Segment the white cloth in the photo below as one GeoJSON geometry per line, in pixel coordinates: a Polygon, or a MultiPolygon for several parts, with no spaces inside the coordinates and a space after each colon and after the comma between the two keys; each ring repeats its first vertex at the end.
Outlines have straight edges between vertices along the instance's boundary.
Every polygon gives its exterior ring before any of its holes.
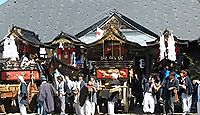
{"type": "Polygon", "coordinates": [[[192,95],[188,95],[184,93],[183,92],[181,96],[182,98],[182,103],[183,101],[182,105],[183,113],[189,113],[191,108],[192,102],[192,95]]]}
{"type": "Polygon", "coordinates": [[[78,103],[74,103],[73,106],[75,109],[76,114],[79,115],[85,115],[85,104],[81,107],[78,103]]]}
{"type": "Polygon", "coordinates": [[[175,48],[176,50],[175,45],[175,43],[174,38],[172,32],[169,36],[168,41],[168,48],[167,46],[168,52],[168,59],[172,60],[173,61],[177,60],[176,59],[176,53],[175,48]]]}
{"type": "Polygon", "coordinates": [[[73,103],[73,107],[75,108],[75,111],[77,115],[81,115],[80,107],[78,103],[73,103]]]}
{"type": "Polygon", "coordinates": [[[68,76],[66,76],[65,79],[67,82],[67,84],[70,90],[76,90],[76,82],[71,80],[70,80],[68,76]]]}
{"type": "Polygon", "coordinates": [[[86,111],[86,115],[94,115],[95,113],[95,102],[90,102],[88,98],[85,103],[86,104],[85,107],[86,111]]]}
{"type": "Polygon", "coordinates": [[[115,114],[114,111],[114,103],[116,102],[108,101],[108,114],[110,115],[114,115],[115,114]]]}
{"type": "Polygon", "coordinates": [[[59,97],[61,101],[61,115],[64,115],[65,113],[65,96],[62,94],[66,93],[64,91],[64,84],[65,84],[63,80],[61,83],[59,83],[57,88],[59,93],[59,97]]]}
{"type": "Polygon", "coordinates": [[[20,67],[23,69],[24,69],[29,66],[29,61],[27,57],[24,57],[21,63],[20,67]]]}
{"type": "Polygon", "coordinates": [[[143,103],[143,112],[147,113],[146,112],[154,113],[155,106],[155,102],[154,97],[152,94],[153,93],[145,92],[143,103]]]}
{"type": "MultiPolygon", "coordinates": [[[[81,107],[79,104],[79,96],[80,94],[79,93],[75,95],[74,103],[73,106],[75,109],[77,115],[85,115],[85,104],[81,107]]],[[[81,82],[80,81],[76,82],[78,81],[74,82],[74,87],[73,88],[75,92],[80,92],[80,86],[81,82]]]]}
{"type": "Polygon", "coordinates": [[[197,104],[197,112],[198,114],[196,115],[200,115],[200,101],[198,101],[197,104]]]}
{"type": "Polygon", "coordinates": [[[60,94],[59,98],[61,101],[61,115],[65,115],[65,96],[61,95],[60,94]]]}
{"type": "Polygon", "coordinates": [[[57,88],[60,94],[61,95],[65,93],[64,90],[64,86],[65,82],[63,80],[60,84],[59,82],[57,88]]]}
{"type": "Polygon", "coordinates": [[[160,44],[159,42],[160,48],[159,46],[160,52],[160,60],[164,59],[167,54],[166,53],[166,47],[164,41],[164,36],[163,34],[160,38],[160,44]]]}
{"type": "Polygon", "coordinates": [[[20,114],[23,115],[27,115],[26,106],[23,104],[19,103],[20,114]]]}
{"type": "Polygon", "coordinates": [[[3,58],[19,58],[19,55],[17,54],[19,54],[17,50],[17,47],[15,43],[15,42],[14,38],[15,39],[11,34],[10,38],[6,37],[4,41],[4,48],[3,46],[4,49],[3,54],[3,58]]]}
{"type": "Polygon", "coordinates": [[[19,74],[18,78],[20,81],[21,82],[25,83],[26,84],[25,80],[24,82],[24,77],[20,75],[19,74]]]}

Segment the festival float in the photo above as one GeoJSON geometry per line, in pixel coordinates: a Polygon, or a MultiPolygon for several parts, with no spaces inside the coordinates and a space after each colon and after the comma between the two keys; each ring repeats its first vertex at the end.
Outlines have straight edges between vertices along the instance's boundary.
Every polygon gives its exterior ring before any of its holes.
{"type": "Polygon", "coordinates": [[[38,87],[36,83],[39,83],[41,71],[37,69],[41,67],[39,63],[39,59],[38,55],[40,50],[40,45],[43,45],[42,44],[35,33],[24,29],[19,27],[13,26],[12,28],[1,42],[1,49],[3,50],[1,63],[0,80],[0,97],[2,102],[3,100],[5,105],[1,105],[3,113],[4,112],[11,111],[6,107],[16,106],[18,90],[19,84],[17,80],[19,75],[23,76],[28,86],[28,94],[29,110],[33,111],[35,108],[33,107],[37,105],[35,103],[33,100],[37,98],[34,98],[38,92],[38,87]]]}

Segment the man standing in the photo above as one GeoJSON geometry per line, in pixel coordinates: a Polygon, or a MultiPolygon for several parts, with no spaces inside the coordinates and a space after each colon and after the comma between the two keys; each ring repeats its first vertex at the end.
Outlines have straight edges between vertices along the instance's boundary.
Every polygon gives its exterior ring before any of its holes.
{"type": "Polygon", "coordinates": [[[18,79],[20,83],[18,93],[18,100],[20,112],[21,115],[27,115],[26,106],[28,105],[28,101],[27,94],[28,93],[27,90],[27,85],[25,81],[24,80],[23,76],[18,76],[18,79]]]}
{"type": "Polygon", "coordinates": [[[189,114],[191,108],[192,102],[192,100],[193,86],[190,79],[188,76],[187,72],[184,70],[183,69],[180,73],[181,77],[179,83],[180,81],[179,87],[180,85],[180,90],[182,90],[182,92],[181,96],[183,104],[182,105],[183,113],[185,114],[189,114]]]}
{"type": "Polygon", "coordinates": [[[149,78],[149,80],[145,85],[145,91],[143,103],[143,109],[144,113],[152,113],[150,114],[154,113],[155,107],[155,102],[154,98],[156,86],[155,84],[155,80],[153,74],[151,74],[149,78]]]}
{"type": "Polygon", "coordinates": [[[45,76],[43,75],[41,76],[42,84],[40,85],[39,92],[38,102],[41,107],[41,110],[37,112],[39,113],[37,114],[46,115],[54,112],[54,94],[58,94],[57,93],[54,87],[49,83],[47,83],[47,80],[45,76]]]}
{"type": "Polygon", "coordinates": [[[132,83],[130,84],[131,86],[131,91],[134,97],[135,96],[136,97],[135,104],[136,107],[138,103],[140,108],[141,105],[142,107],[143,97],[144,99],[143,93],[142,84],[139,79],[137,74],[136,73],[132,80],[132,83]],[[136,87],[138,88],[135,88],[136,87]]]}
{"type": "Polygon", "coordinates": [[[97,101],[96,93],[97,91],[97,84],[95,87],[95,82],[93,77],[92,76],[90,81],[88,81],[87,88],[87,97],[85,103],[86,115],[95,115],[95,108],[97,101]]]}
{"type": "Polygon", "coordinates": [[[165,108],[164,113],[166,112],[166,114],[169,113],[169,114],[173,114],[174,112],[174,106],[173,102],[174,102],[173,98],[175,95],[175,102],[177,102],[178,101],[177,92],[179,89],[179,82],[175,77],[175,72],[173,71],[171,71],[169,77],[166,77],[163,81],[161,87],[163,87],[162,98],[163,98],[165,102],[164,105],[165,103],[164,107],[165,105],[164,110],[165,108]]]}
{"type": "Polygon", "coordinates": [[[84,115],[85,113],[84,109],[85,107],[84,108],[86,98],[85,98],[87,94],[86,92],[88,91],[84,89],[87,89],[85,85],[85,81],[83,79],[83,74],[80,74],[77,82],[76,83],[76,90],[74,91],[75,97],[73,107],[74,105],[75,110],[77,115],[84,115]]]}
{"type": "Polygon", "coordinates": [[[120,90],[118,90],[114,91],[114,90],[112,92],[112,89],[117,89],[117,88],[120,89],[119,87],[120,85],[120,81],[116,78],[118,78],[118,74],[116,73],[112,73],[112,79],[109,83],[109,85],[110,89],[111,87],[109,96],[108,101],[108,114],[112,115],[116,114],[114,112],[115,108],[114,107],[115,102],[117,102],[118,101],[119,93],[120,90]]]}
{"type": "Polygon", "coordinates": [[[58,76],[57,78],[58,84],[57,88],[58,92],[58,95],[61,102],[61,113],[59,114],[64,115],[65,115],[65,97],[66,93],[65,89],[66,85],[65,82],[61,76],[58,76]]]}

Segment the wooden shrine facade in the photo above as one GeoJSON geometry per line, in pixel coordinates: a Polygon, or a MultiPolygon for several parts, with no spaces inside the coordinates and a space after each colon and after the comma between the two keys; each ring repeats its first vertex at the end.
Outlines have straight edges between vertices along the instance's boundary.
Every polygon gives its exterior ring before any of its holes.
{"type": "MultiPolygon", "coordinates": [[[[130,69],[134,71],[134,73],[140,74],[148,74],[150,70],[148,66],[151,64],[149,62],[152,51],[146,46],[141,45],[138,41],[140,39],[144,39],[133,35],[137,32],[140,36],[144,36],[146,38],[146,33],[141,30],[137,29],[140,27],[135,27],[135,25],[134,24],[130,24],[127,20],[122,19],[122,16],[121,16],[117,14],[113,14],[108,20],[98,26],[104,31],[103,35],[100,39],[96,39],[94,42],[88,43],[86,59],[89,61],[94,62],[95,68],[99,70],[96,70],[96,74],[100,75],[100,79],[101,78],[100,71],[105,69],[104,73],[105,72],[108,72],[114,69],[123,73],[123,72],[127,74],[127,76],[122,77],[125,78],[129,78],[130,76],[130,69]],[[131,37],[129,38],[128,34],[131,34],[131,37]]],[[[152,38],[149,37],[148,39],[153,40],[157,39],[156,38],[152,36],[152,38]]],[[[81,34],[77,34],[78,37],[81,34]]]]}
{"type": "Polygon", "coordinates": [[[61,32],[58,36],[54,38],[51,42],[46,43],[44,44],[50,48],[49,55],[49,57],[52,57],[55,53],[59,60],[61,60],[64,64],[76,66],[81,66],[81,68],[82,68],[84,64],[84,60],[85,44],[76,38],[76,37],[63,32],[61,32]]]}

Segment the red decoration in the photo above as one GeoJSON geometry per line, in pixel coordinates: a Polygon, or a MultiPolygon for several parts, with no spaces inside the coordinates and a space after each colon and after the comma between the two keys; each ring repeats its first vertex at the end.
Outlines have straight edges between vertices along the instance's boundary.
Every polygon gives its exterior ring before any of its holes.
{"type": "Polygon", "coordinates": [[[95,34],[100,35],[101,33],[99,31],[95,34]]]}
{"type": "Polygon", "coordinates": [[[177,44],[176,46],[176,50],[175,48],[176,54],[177,55],[181,54],[180,53],[180,48],[177,44]]]}
{"type": "Polygon", "coordinates": [[[112,75],[111,77],[112,73],[114,73],[118,74],[118,78],[128,78],[128,69],[126,68],[122,68],[124,69],[98,69],[96,70],[97,78],[101,78],[99,79],[104,78],[112,78],[112,75]]]}
{"type": "Polygon", "coordinates": [[[17,77],[20,75],[24,76],[24,79],[27,80],[31,80],[31,76],[36,80],[40,80],[39,74],[38,70],[8,70],[4,71],[1,71],[1,73],[2,79],[0,80],[13,81],[19,79],[17,77]]]}

